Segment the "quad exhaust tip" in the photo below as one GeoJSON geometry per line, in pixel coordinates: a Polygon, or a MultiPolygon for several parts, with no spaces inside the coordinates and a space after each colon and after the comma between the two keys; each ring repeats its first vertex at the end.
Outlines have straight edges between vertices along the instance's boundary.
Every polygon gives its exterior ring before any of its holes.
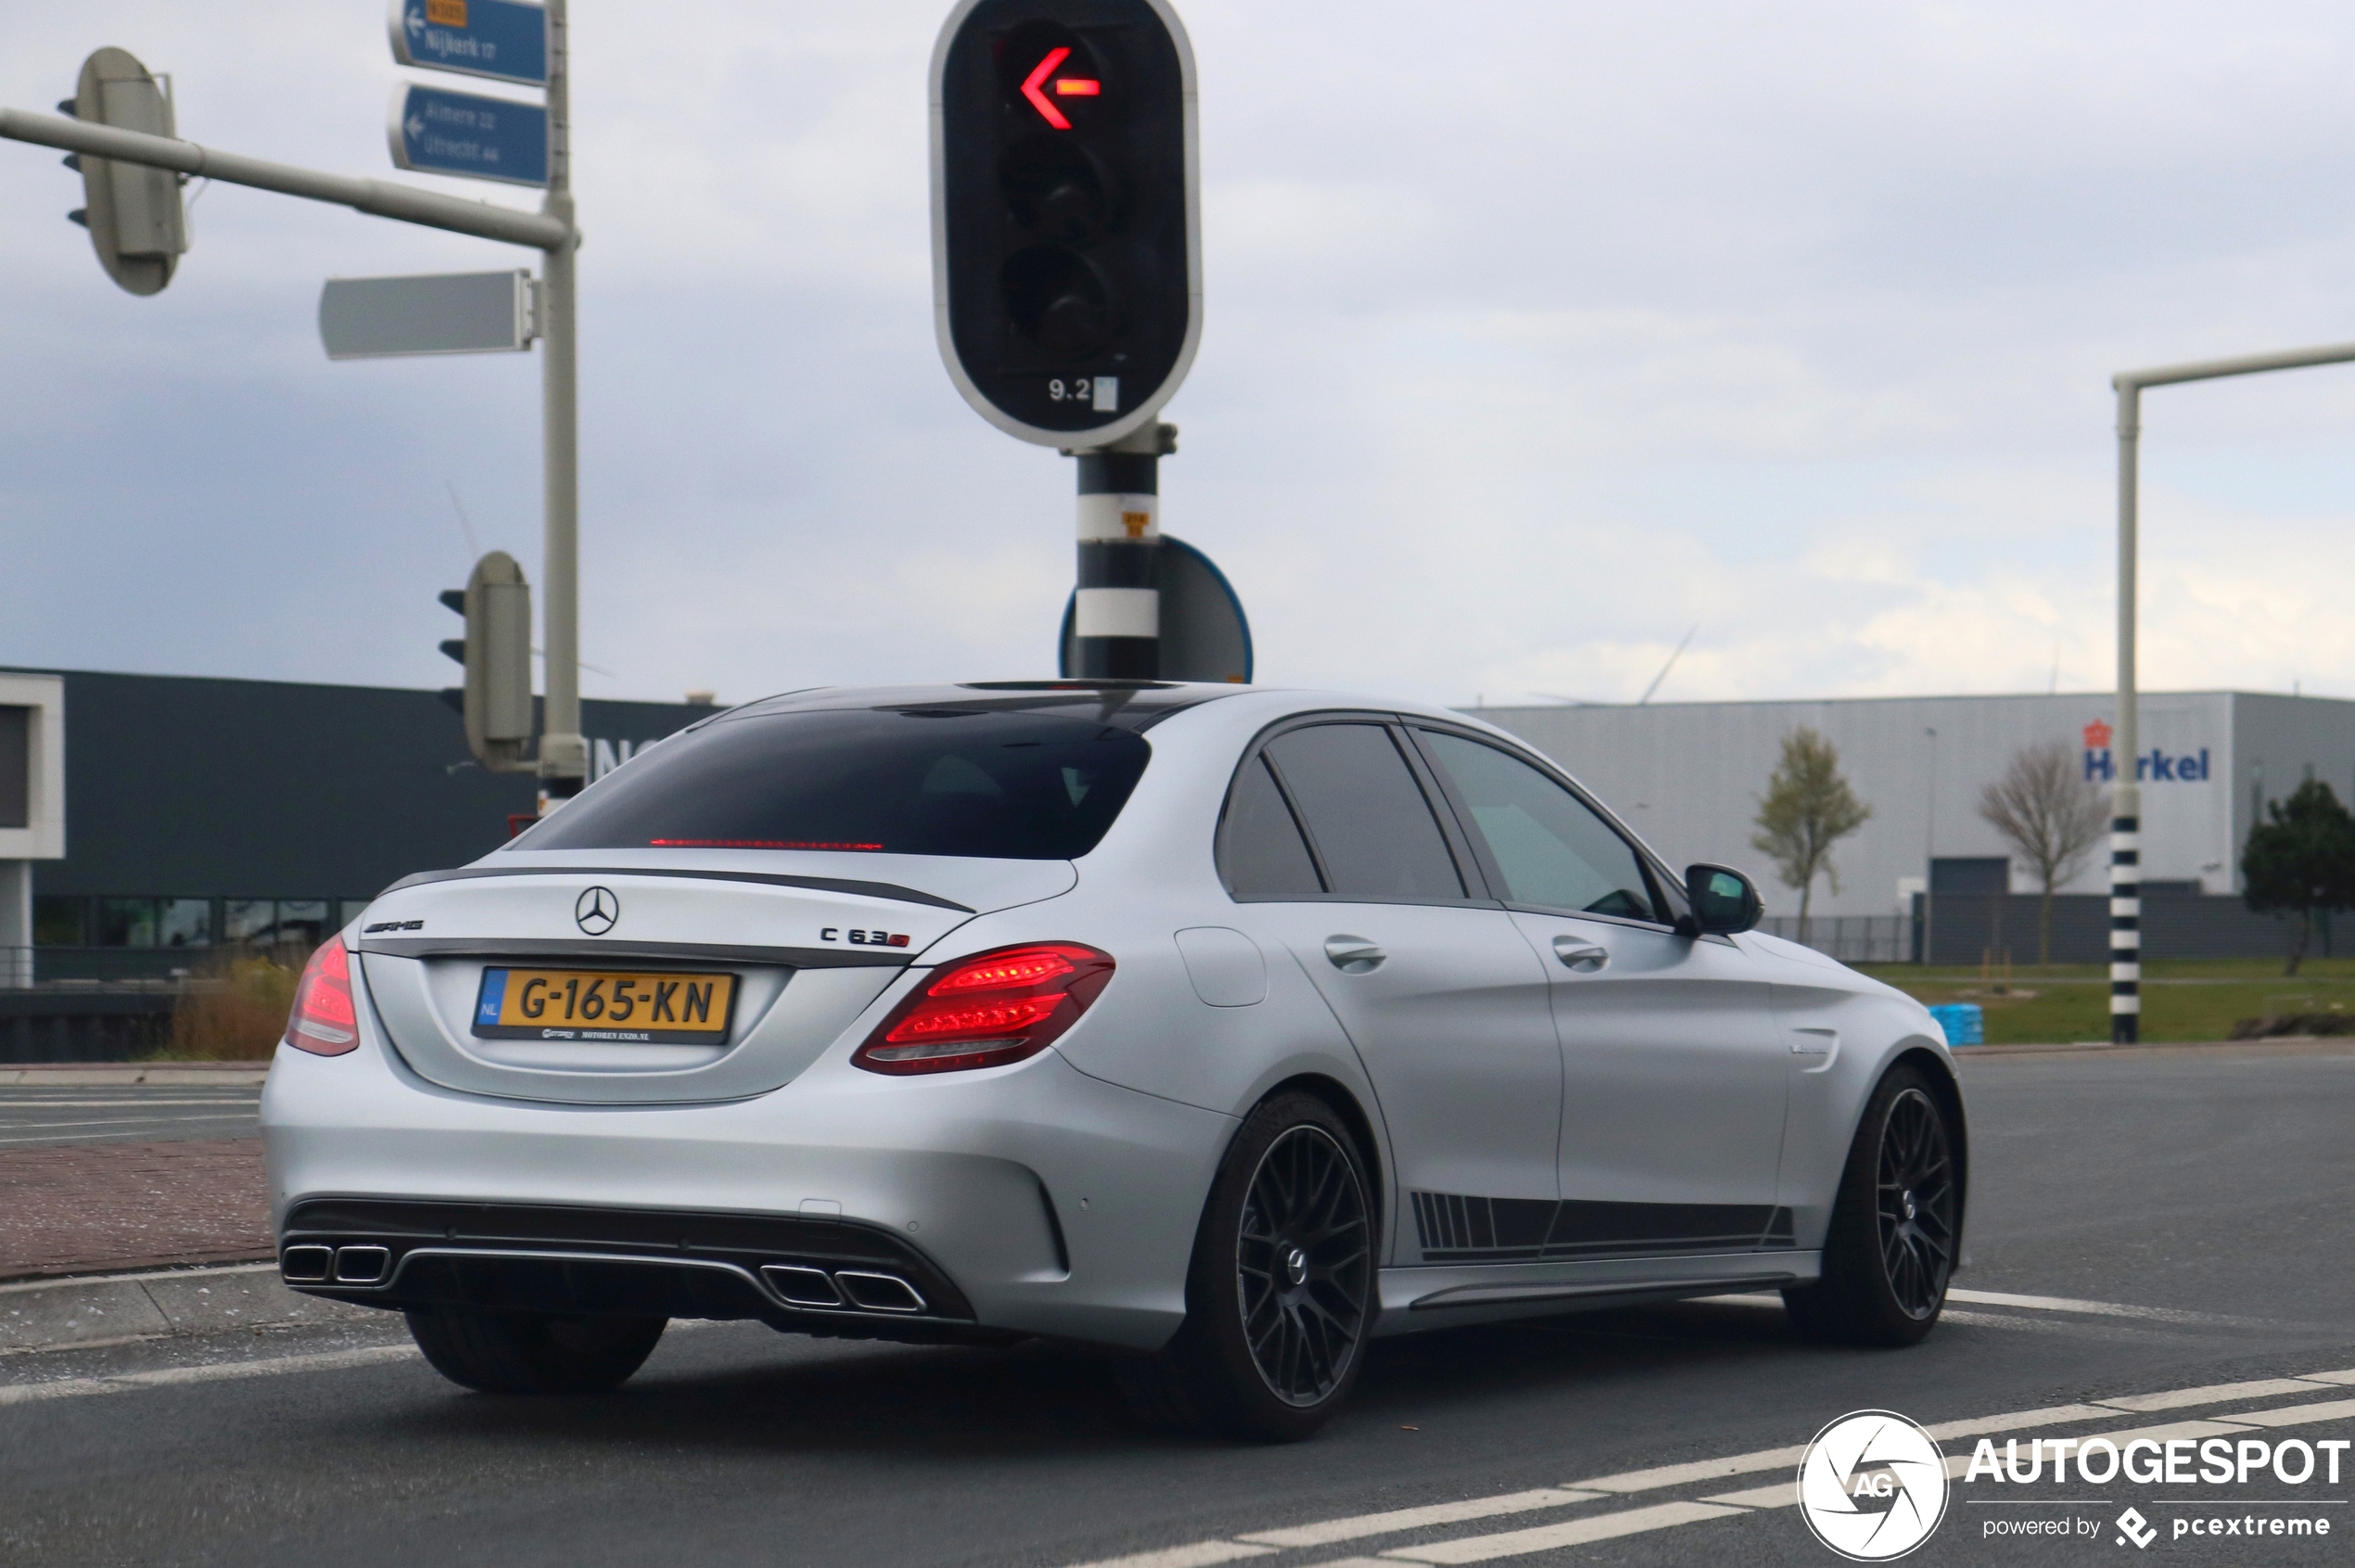
{"type": "Polygon", "coordinates": [[[334,1249],[326,1246],[307,1244],[286,1247],[281,1256],[281,1278],[290,1283],[327,1282],[333,1267],[334,1249]]]}
{"type": "Polygon", "coordinates": [[[784,1301],[798,1307],[838,1309],[847,1307],[885,1313],[922,1313],[928,1306],[915,1287],[897,1276],[857,1270],[838,1270],[830,1274],[822,1268],[806,1266],[767,1265],[760,1268],[761,1277],[784,1301]]]}

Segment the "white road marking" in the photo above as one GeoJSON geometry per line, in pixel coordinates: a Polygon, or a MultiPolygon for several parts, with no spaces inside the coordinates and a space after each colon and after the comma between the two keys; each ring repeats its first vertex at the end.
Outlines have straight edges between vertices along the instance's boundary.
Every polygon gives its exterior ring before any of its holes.
{"type": "Polygon", "coordinates": [[[2257,1398],[2314,1392],[2325,1385],[2311,1380],[2279,1378],[2102,1399],[2098,1403],[2119,1409],[2138,1412],[2152,1412],[2247,1398],[2257,1398]]]}
{"type": "Polygon", "coordinates": [[[1598,1500],[1603,1493],[1543,1487],[1532,1491],[1380,1512],[1239,1536],[1238,1540],[1282,1548],[1314,1547],[1368,1536],[1598,1500]]]}
{"type": "Polygon", "coordinates": [[[1712,1519],[1740,1516],[1741,1509],[1702,1502],[1673,1502],[1516,1531],[1395,1549],[1381,1554],[1385,1560],[1436,1564],[1470,1563],[1579,1545],[1712,1519]]]}
{"type": "Polygon", "coordinates": [[[1272,1554],[1279,1549],[1267,1546],[1243,1544],[1223,1540],[1204,1541],[1109,1560],[1088,1565],[1088,1568],[1208,1568],[1212,1565],[1272,1554]]]}
{"type": "Polygon", "coordinates": [[[82,1108],[108,1108],[200,1105],[236,1105],[259,1107],[259,1096],[189,1098],[146,1097],[105,1099],[42,1099],[0,1094],[0,1110],[18,1111],[60,1107],[82,1108]]]}
{"type": "Polygon", "coordinates": [[[248,1119],[243,1113],[223,1113],[210,1115],[178,1116],[149,1116],[90,1119],[59,1122],[32,1120],[21,1121],[0,1120],[0,1127],[49,1129],[79,1128],[248,1119]]]}
{"type": "MultiPolygon", "coordinates": [[[[1294,1549],[1521,1511],[1782,1469],[1795,1471],[1805,1451],[1801,1446],[1591,1478],[1564,1485],[1300,1525],[1083,1564],[1078,1568],[1192,1568],[1294,1549]]],[[[1463,1564],[1549,1550],[1691,1523],[1796,1505],[1796,1480],[1780,1480],[1770,1485],[1541,1525],[1383,1551],[1379,1558],[1328,1559],[1314,1568],[1377,1568],[1400,1562],[1463,1564]]],[[[2108,1421],[2128,1409],[2147,1411],[2355,1385],[2355,1368],[2001,1413],[1934,1424],[1925,1428],[1935,1439],[1951,1440],[2108,1421]]],[[[2256,1429],[2355,1420],[2355,1398],[2233,1412],[2230,1416],[2090,1433],[2116,1444],[2217,1436],[2256,1429]]],[[[1954,1452],[1945,1460],[1949,1478],[1961,1478],[1970,1456],[1954,1452]]]]}
{"type": "Polygon", "coordinates": [[[2245,1323],[2256,1320],[2221,1317],[2182,1310],[2039,1295],[1949,1288],[1947,1299],[1973,1305],[2004,1307],[2029,1310],[2194,1323],[2245,1323]]]}
{"type": "Polygon", "coordinates": [[[59,1398],[129,1392],[139,1389],[342,1369],[419,1358],[420,1352],[413,1345],[398,1345],[262,1359],[162,1369],[138,1372],[0,1386],[0,1406],[59,1398]]]}
{"type": "Polygon", "coordinates": [[[2278,1407],[2265,1410],[2235,1412],[2228,1419],[2232,1424],[2267,1428],[2355,1418],[2355,1400],[2341,1400],[2291,1407],[2278,1407]]]}

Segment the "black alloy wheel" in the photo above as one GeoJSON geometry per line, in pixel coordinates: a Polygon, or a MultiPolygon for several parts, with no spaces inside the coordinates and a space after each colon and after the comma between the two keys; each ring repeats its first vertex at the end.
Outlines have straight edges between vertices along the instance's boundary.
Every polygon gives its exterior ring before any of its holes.
{"type": "Polygon", "coordinates": [[[1330,1396],[1353,1363],[1365,1334],[1371,1285],[1370,1233],[1365,1194],[1350,1155],[1323,1128],[1305,1124],[1286,1130],[1263,1154],[1247,1191],[1236,1248],[1236,1282],[1244,1332],[1254,1364],[1271,1393],[1291,1406],[1313,1406],[1330,1396]]]}
{"type": "Polygon", "coordinates": [[[1900,1309],[1915,1320],[1931,1318],[1942,1304],[1955,1256],[1955,1169],[1942,1115],[1921,1089],[1909,1087],[1897,1095],[1890,1109],[1880,1141],[1877,1187],[1878,1235],[1890,1290],[1900,1309]]]}
{"type": "Polygon", "coordinates": [[[1210,1187],[1188,1275],[1186,1319],[1163,1351],[1117,1363],[1119,1382],[1138,1413],[1154,1425],[1186,1434],[1294,1441],[1311,1436],[1332,1418],[1356,1383],[1374,1319],[1379,1220],[1364,1158],[1349,1128],[1331,1106],[1313,1094],[1279,1092],[1244,1117],[1210,1187]]]}
{"type": "Polygon", "coordinates": [[[1922,1067],[1909,1064],[1891,1070],[1875,1090],[1860,1120],[1833,1206],[1816,1281],[1782,1292],[1792,1321],[1807,1337],[1836,1344],[1898,1347],[1916,1343],[1929,1332],[1942,1311],[1957,1253],[1965,1189],[1962,1128],[1941,1089],[1922,1067]]]}

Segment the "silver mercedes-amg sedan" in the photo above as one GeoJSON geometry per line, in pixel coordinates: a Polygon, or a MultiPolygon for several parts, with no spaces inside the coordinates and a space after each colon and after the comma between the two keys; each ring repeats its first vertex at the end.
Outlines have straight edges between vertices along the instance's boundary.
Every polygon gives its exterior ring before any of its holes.
{"type": "Polygon", "coordinates": [[[1447,710],[1292,690],[1143,682],[1034,682],[798,692],[724,711],[645,751],[496,853],[399,882],[311,960],[262,1101],[283,1278],[303,1292],[402,1311],[430,1363],[465,1387],[507,1394],[604,1390],[631,1375],[672,1318],[742,1319],[811,1335],[988,1344],[1036,1336],[1115,1349],[1124,1386],[1149,1417],[1194,1430],[1300,1438],[1335,1413],[1378,1335],[1668,1298],[1778,1289],[1803,1332],[1854,1344],[1909,1344],[1934,1325],[1961,1248],[1967,1163],[1963,1100],[1941,1031],[1914,1001],[1809,950],[1757,933],[1760,896],[1740,872],[1702,864],[1677,874],[1553,763],[1493,728],[1447,710]]]}

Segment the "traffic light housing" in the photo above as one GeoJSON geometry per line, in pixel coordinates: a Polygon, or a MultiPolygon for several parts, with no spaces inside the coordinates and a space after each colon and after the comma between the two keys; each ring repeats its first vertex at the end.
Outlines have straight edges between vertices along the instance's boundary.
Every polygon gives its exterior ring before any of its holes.
{"type": "MultiPolygon", "coordinates": [[[[86,206],[69,216],[86,226],[102,266],[120,287],[135,295],[156,295],[167,286],[187,244],[180,173],[75,154],[65,160],[83,174],[86,206]]],[[[172,104],[167,86],[125,50],[107,46],[91,54],[82,70],[76,97],[59,105],[60,111],[88,121],[164,137],[176,136],[172,104]]]]}
{"type": "Polygon", "coordinates": [[[1025,440],[1071,450],[1108,445],[1152,421],[1185,376],[1201,335],[1194,66],[1183,25],[1163,0],[963,0],[945,24],[934,55],[931,86],[936,325],[943,358],[961,392],[994,425],[1025,440]]]}
{"type": "Polygon", "coordinates": [[[504,552],[490,552],[477,562],[465,589],[443,591],[439,601],[465,618],[465,637],[440,642],[440,651],[465,668],[462,710],[470,751],[490,771],[533,771],[537,765],[524,760],[524,749],[534,734],[530,656],[531,594],[519,564],[504,552]]]}

